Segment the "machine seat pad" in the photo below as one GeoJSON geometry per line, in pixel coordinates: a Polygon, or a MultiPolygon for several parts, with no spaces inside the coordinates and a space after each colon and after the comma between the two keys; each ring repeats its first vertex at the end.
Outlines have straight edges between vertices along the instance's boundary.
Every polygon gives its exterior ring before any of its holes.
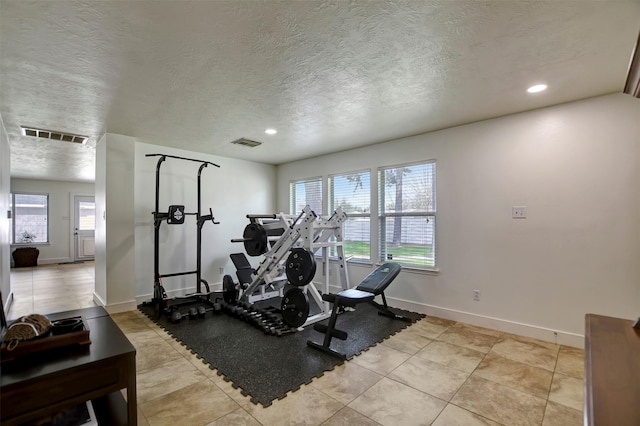
{"type": "Polygon", "coordinates": [[[358,290],[378,295],[382,293],[401,271],[401,265],[394,262],[385,262],[369,274],[356,288],[358,290]]]}
{"type": "Polygon", "coordinates": [[[350,289],[341,291],[337,294],[337,298],[340,302],[342,298],[348,301],[352,301],[357,303],[369,301],[374,299],[375,295],[372,293],[355,289],[350,289]]]}
{"type": "Polygon", "coordinates": [[[242,270],[244,269],[253,270],[253,269],[250,263],[244,254],[245,253],[234,253],[229,255],[233,263],[237,270],[242,270]]]}

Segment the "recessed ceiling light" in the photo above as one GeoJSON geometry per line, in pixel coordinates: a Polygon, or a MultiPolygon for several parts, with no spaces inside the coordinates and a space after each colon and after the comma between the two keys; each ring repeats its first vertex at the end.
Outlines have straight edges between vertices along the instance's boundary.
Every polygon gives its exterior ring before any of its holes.
{"type": "Polygon", "coordinates": [[[270,129],[266,129],[265,132],[266,134],[273,135],[277,133],[277,130],[276,129],[268,128],[270,129]]]}
{"type": "Polygon", "coordinates": [[[543,91],[547,89],[547,85],[545,84],[538,84],[528,88],[527,91],[529,93],[537,93],[543,91]]]}

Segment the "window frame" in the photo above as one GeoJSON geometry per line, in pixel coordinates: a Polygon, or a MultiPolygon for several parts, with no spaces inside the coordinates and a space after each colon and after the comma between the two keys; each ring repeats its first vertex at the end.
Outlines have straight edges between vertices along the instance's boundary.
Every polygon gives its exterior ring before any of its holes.
{"type": "MultiPolygon", "coordinates": [[[[367,188],[369,196],[369,213],[357,213],[345,212],[347,215],[347,223],[350,219],[359,218],[368,218],[369,220],[368,226],[369,240],[369,252],[367,257],[357,257],[348,253],[345,246],[343,245],[344,251],[344,255],[348,258],[350,262],[370,264],[372,261],[373,241],[371,241],[372,229],[372,213],[374,205],[372,201],[372,192],[373,184],[372,180],[373,174],[371,169],[361,169],[359,170],[331,174],[327,176],[327,198],[328,210],[332,212],[336,209],[336,205],[334,197],[335,193],[334,188],[334,179],[337,177],[345,177],[345,176],[365,173],[368,174],[369,180],[369,187],[367,188]]],[[[346,230],[343,230],[343,241],[346,241],[346,230]]]]}
{"type": "MultiPolygon", "coordinates": [[[[321,210],[320,212],[314,211],[317,215],[322,215],[324,211],[325,207],[325,186],[323,176],[316,176],[314,177],[292,180],[289,183],[289,214],[296,215],[300,214],[301,210],[295,210],[296,200],[295,196],[296,192],[295,189],[297,184],[303,184],[309,182],[320,182],[320,202],[321,210]]],[[[309,205],[308,201],[305,205],[309,205]]]]}
{"type": "Polygon", "coordinates": [[[50,194],[38,192],[12,191],[10,194],[10,205],[11,217],[10,234],[11,240],[10,244],[16,246],[29,246],[50,244],[50,236],[49,221],[50,215],[49,211],[50,207],[50,194]],[[16,221],[17,217],[16,212],[16,197],[21,195],[30,196],[42,196],[46,198],[45,226],[46,232],[46,238],[44,241],[22,242],[18,241],[16,233],[16,221]]]}
{"type": "MultiPolygon", "coordinates": [[[[407,268],[429,272],[438,272],[437,245],[437,164],[436,159],[431,159],[414,162],[377,167],[377,182],[378,204],[377,209],[378,221],[378,258],[380,263],[391,261],[397,262],[407,268]],[[404,211],[391,213],[387,212],[385,207],[386,193],[387,188],[384,175],[387,170],[404,168],[421,165],[428,165],[432,165],[433,171],[431,175],[432,197],[432,210],[416,211],[408,212],[404,211]],[[402,261],[388,258],[386,235],[386,219],[400,217],[433,218],[434,222],[432,240],[432,251],[433,265],[402,261]]],[[[429,262],[427,257],[424,262],[429,262]]]]}

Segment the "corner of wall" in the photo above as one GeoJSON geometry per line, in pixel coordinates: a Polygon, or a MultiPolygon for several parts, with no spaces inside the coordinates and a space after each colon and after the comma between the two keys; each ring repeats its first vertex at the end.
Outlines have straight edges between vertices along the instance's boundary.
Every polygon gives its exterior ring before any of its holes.
{"type": "Polygon", "coordinates": [[[0,290],[3,296],[7,301],[7,308],[11,302],[10,269],[10,233],[9,220],[7,216],[9,209],[10,179],[10,147],[8,139],[8,135],[1,114],[0,117],[0,284],[0,290]]]}

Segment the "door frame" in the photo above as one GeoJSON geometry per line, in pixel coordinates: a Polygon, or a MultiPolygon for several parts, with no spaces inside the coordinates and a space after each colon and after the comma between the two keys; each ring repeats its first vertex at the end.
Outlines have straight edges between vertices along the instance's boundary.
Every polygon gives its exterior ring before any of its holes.
{"type": "Polygon", "coordinates": [[[72,192],[70,194],[69,207],[70,214],[69,217],[69,256],[71,263],[76,261],[75,255],[76,257],[75,246],[76,242],[75,229],[76,214],[75,207],[75,199],[77,196],[84,197],[93,197],[95,201],[95,194],[78,193],[72,192]]]}

